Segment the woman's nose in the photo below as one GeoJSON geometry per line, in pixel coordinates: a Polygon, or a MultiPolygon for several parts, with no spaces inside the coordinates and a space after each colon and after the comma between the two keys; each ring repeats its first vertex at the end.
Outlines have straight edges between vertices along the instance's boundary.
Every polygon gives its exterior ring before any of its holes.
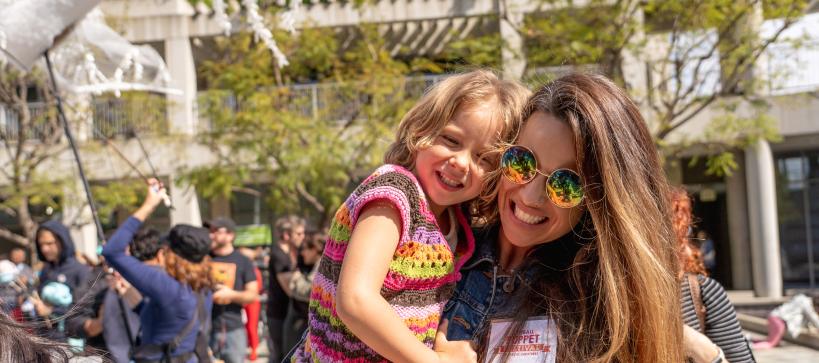
{"type": "Polygon", "coordinates": [[[527,205],[533,207],[539,207],[544,205],[546,197],[545,192],[545,178],[539,175],[538,175],[528,183],[522,186],[520,193],[522,202],[527,205]]]}

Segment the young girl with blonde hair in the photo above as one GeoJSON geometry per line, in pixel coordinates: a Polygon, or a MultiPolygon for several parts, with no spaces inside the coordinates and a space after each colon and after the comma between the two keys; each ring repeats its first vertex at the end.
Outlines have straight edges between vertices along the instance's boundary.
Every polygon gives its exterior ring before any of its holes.
{"type": "Polygon", "coordinates": [[[472,253],[474,246],[468,219],[463,212],[479,195],[484,188],[484,176],[496,168],[496,148],[503,142],[513,138],[519,123],[518,112],[529,92],[516,82],[499,80],[492,72],[480,70],[449,77],[433,86],[401,121],[396,140],[387,152],[384,165],[363,181],[338,210],[332,223],[323,255],[312,286],[306,339],[295,348],[293,362],[314,361],[474,362],[477,356],[467,344],[438,340],[433,348],[442,308],[459,277],[457,270],[472,253]]]}

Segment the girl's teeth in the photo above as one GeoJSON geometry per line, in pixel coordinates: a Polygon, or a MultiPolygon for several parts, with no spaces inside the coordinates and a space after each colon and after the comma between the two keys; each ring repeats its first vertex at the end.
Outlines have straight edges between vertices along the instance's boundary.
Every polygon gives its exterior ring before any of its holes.
{"type": "Polygon", "coordinates": [[[460,187],[461,185],[458,181],[451,179],[448,178],[442,174],[440,176],[442,181],[447,185],[453,187],[460,187]]]}
{"type": "Polygon", "coordinates": [[[541,222],[545,219],[545,215],[544,217],[539,217],[531,215],[525,212],[518,208],[514,208],[514,215],[520,220],[528,224],[536,224],[541,222]]]}

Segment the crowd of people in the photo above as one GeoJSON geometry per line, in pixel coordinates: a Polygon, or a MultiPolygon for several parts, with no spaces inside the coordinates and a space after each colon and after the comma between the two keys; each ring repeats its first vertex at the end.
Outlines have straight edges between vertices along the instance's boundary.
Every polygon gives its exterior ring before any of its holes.
{"type": "MultiPolygon", "coordinates": [[[[53,220],[42,224],[36,234],[35,249],[41,266],[36,272],[27,262],[26,250],[20,247],[11,248],[6,259],[0,260],[0,302],[6,326],[33,333],[58,350],[45,354],[57,361],[71,357],[102,357],[116,363],[141,362],[204,362],[217,359],[227,363],[257,360],[260,342],[260,321],[270,321],[268,344],[273,352],[296,343],[306,328],[307,303],[315,265],[323,250],[324,239],[321,234],[315,233],[305,242],[305,220],[294,216],[282,217],[276,224],[278,240],[273,246],[268,268],[264,268],[269,256],[262,248],[235,248],[236,226],[230,218],[218,218],[205,222],[203,227],[176,225],[165,234],[142,225],[159,204],[165,191],[158,181],[151,180],[144,203],[110,237],[97,260],[77,255],[69,230],[60,222],[53,220]],[[270,290],[266,320],[262,316],[261,295],[270,290]],[[272,280],[269,287],[263,283],[262,271],[270,268],[272,280]]],[[[0,361],[8,361],[13,350],[0,352],[0,361]]],[[[19,357],[22,362],[43,361],[23,355],[19,357]]],[[[270,362],[281,360],[271,355],[270,362]]]]}
{"type": "Polygon", "coordinates": [[[326,233],[306,234],[306,220],[291,215],[275,221],[273,243],[264,250],[235,247],[236,224],[226,217],[207,221],[203,227],[180,224],[163,233],[143,226],[167,193],[159,181],[150,179],[144,204],[120,225],[101,250],[99,265],[78,262],[68,229],[57,221],[43,222],[36,235],[36,250],[43,267],[36,273],[25,264],[25,250],[14,249],[0,265],[0,294],[10,329],[37,329],[36,338],[61,342],[53,356],[74,352],[107,357],[116,362],[239,362],[256,359],[260,343],[266,340],[270,362],[392,361],[397,362],[505,362],[522,350],[538,353],[545,362],[751,362],[755,360],[722,286],[707,276],[702,254],[692,239],[691,201],[685,190],[668,185],[655,145],[637,107],[620,87],[602,76],[572,73],[530,91],[518,82],[500,79],[491,71],[477,70],[452,76],[434,85],[403,118],[382,165],[360,183],[337,211],[326,233]],[[266,322],[265,340],[259,337],[259,320],[266,322]],[[266,296],[264,311],[259,296],[266,296]]]}

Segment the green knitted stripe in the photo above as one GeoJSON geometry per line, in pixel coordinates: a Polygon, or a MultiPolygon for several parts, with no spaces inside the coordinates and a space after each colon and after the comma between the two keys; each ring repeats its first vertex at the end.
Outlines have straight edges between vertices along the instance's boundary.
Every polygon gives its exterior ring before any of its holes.
{"type": "Polygon", "coordinates": [[[345,244],[349,241],[351,234],[351,230],[346,226],[340,223],[333,222],[328,232],[329,237],[341,244],[345,244]]]}
{"type": "Polygon", "coordinates": [[[399,274],[408,278],[418,279],[433,278],[440,278],[452,273],[454,267],[452,263],[421,261],[405,258],[391,260],[389,269],[399,274]]]}

